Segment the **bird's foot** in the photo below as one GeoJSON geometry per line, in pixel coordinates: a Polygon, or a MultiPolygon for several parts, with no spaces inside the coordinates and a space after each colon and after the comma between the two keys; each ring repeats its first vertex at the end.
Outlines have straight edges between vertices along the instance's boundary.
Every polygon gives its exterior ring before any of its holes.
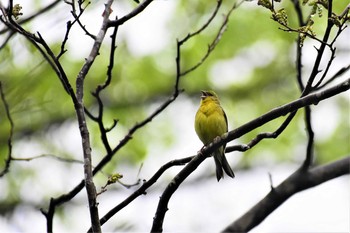
{"type": "Polygon", "coordinates": [[[201,153],[205,148],[206,150],[206,145],[202,145],[204,146],[196,153],[201,153]]]}
{"type": "Polygon", "coordinates": [[[222,137],[218,136],[216,137],[215,137],[213,141],[214,143],[218,142],[221,138],[222,137]]]}

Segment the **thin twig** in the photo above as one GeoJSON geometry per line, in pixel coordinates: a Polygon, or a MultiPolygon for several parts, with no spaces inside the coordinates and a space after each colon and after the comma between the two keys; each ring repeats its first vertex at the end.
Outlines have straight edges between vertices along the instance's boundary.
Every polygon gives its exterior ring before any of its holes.
{"type": "Polygon", "coordinates": [[[84,3],[81,0],[79,3],[79,7],[80,11],[78,15],[76,13],[75,9],[75,5],[72,1],[72,3],[65,2],[70,5],[71,5],[72,9],[71,13],[73,16],[74,17],[74,21],[73,22],[69,21],[67,23],[67,28],[64,39],[63,40],[61,44],[61,48],[60,52],[57,56],[57,60],[66,52],[65,47],[66,42],[68,41],[68,37],[71,29],[73,25],[74,25],[77,21],[80,26],[85,32],[88,35],[93,39],[95,40],[96,38],[97,37],[93,35],[88,32],[85,28],[85,26],[82,26],[81,21],[80,23],[80,18],[86,8],[90,3],[89,1],[85,7],[85,8],[84,8],[80,5],[84,3]]]}
{"type": "Polygon", "coordinates": [[[10,15],[8,17],[3,19],[3,22],[10,28],[14,31],[18,32],[31,42],[42,55],[45,59],[48,62],[59,78],[64,88],[71,97],[74,103],[76,103],[76,100],[74,92],[64,71],[64,70],[59,62],[50,48],[46,43],[39,32],[38,33],[38,37],[34,34],[28,32],[12,19],[10,15]],[[45,49],[45,50],[41,47],[39,45],[41,44],[45,49]]]}
{"type": "MultiPolygon", "coordinates": [[[[345,25],[346,21],[344,19],[344,21],[338,28],[337,34],[334,37],[330,45],[331,56],[327,64],[325,71],[324,71],[322,76],[318,82],[311,88],[313,89],[319,89],[320,86],[327,75],[330,67],[335,58],[336,48],[333,47],[333,46],[340,34],[344,31],[347,26],[345,25]]],[[[322,85],[323,87],[326,85],[322,85]]],[[[332,79],[333,78],[329,79],[332,80],[332,79]]],[[[332,76],[335,77],[337,76],[332,76]]],[[[330,82],[325,82],[328,83],[330,82]]]]}
{"type": "Polygon", "coordinates": [[[61,59],[60,58],[67,50],[65,49],[65,45],[68,40],[69,33],[72,27],[73,23],[71,21],[67,21],[66,25],[67,29],[63,40],[61,44],[61,47],[60,52],[57,56],[57,60],[61,59]]]}
{"type": "MultiPolygon", "coordinates": [[[[242,2],[238,4],[234,3],[230,10],[228,12],[225,16],[223,22],[220,27],[216,35],[213,40],[208,46],[207,52],[204,55],[197,64],[196,64],[184,71],[179,74],[182,76],[184,76],[189,73],[195,70],[203,64],[220,41],[223,34],[226,31],[229,20],[229,18],[234,9],[236,9],[242,2]]],[[[193,36],[197,35],[208,26],[212,19],[212,17],[210,17],[208,21],[201,29],[194,33],[189,35],[179,42],[180,46],[182,43],[186,41],[193,36]]],[[[220,6],[219,4],[218,4],[212,16],[215,16],[217,11],[220,6]]]]}
{"type": "MultiPolygon", "coordinates": [[[[298,33],[297,42],[295,48],[296,46],[296,68],[297,74],[296,76],[298,83],[300,91],[304,89],[304,85],[302,79],[302,51],[303,47],[301,45],[300,47],[301,41],[301,35],[302,34],[298,33]]],[[[301,27],[305,26],[305,22],[303,20],[303,13],[300,6],[300,1],[294,0],[293,3],[294,8],[298,17],[298,21],[299,27],[301,27]]]]}
{"type": "Polygon", "coordinates": [[[106,88],[106,87],[110,85],[112,78],[112,72],[114,67],[114,63],[115,53],[117,47],[116,44],[116,40],[119,27],[117,26],[115,26],[112,35],[110,36],[111,38],[111,42],[109,59],[109,63],[107,71],[107,77],[105,81],[102,85],[99,85],[96,89],[94,94],[99,96],[99,92],[106,88]]]}
{"type": "Polygon", "coordinates": [[[286,128],[294,117],[296,115],[297,111],[293,111],[295,112],[291,112],[286,119],[276,131],[272,132],[267,132],[258,134],[258,135],[247,144],[242,145],[238,145],[230,146],[225,149],[225,153],[228,153],[234,151],[238,151],[242,152],[247,151],[247,150],[252,148],[260,142],[261,140],[266,139],[274,139],[278,137],[286,128]]]}
{"type": "Polygon", "coordinates": [[[73,9],[72,9],[71,13],[76,21],[80,27],[86,34],[87,35],[94,40],[96,40],[96,36],[89,32],[86,28],[86,26],[81,23],[80,18],[82,14],[83,14],[85,10],[91,2],[89,0],[84,8],[82,5],[84,1],[79,1],[79,14],[76,14],[75,6],[73,3],[72,6],[73,9]]]}
{"type": "Polygon", "coordinates": [[[107,154],[112,154],[112,149],[110,145],[108,140],[107,133],[113,129],[116,125],[118,120],[114,120],[114,121],[111,127],[107,129],[106,128],[103,122],[104,105],[101,99],[100,95],[101,91],[105,90],[110,84],[112,79],[112,73],[114,65],[114,60],[116,48],[116,39],[118,30],[118,26],[115,26],[111,38],[110,54],[109,59],[109,63],[107,71],[107,77],[104,83],[97,86],[95,91],[91,94],[96,98],[98,106],[98,113],[96,117],[91,114],[85,107],[85,111],[90,118],[98,124],[99,128],[100,136],[103,144],[106,150],[107,154]]]}
{"type": "Polygon", "coordinates": [[[8,150],[7,157],[5,161],[5,165],[4,170],[0,173],[0,177],[4,176],[9,170],[12,158],[12,143],[14,128],[14,124],[13,120],[11,116],[10,109],[9,105],[6,99],[5,94],[3,89],[3,85],[1,81],[0,82],[0,93],[1,99],[3,103],[7,119],[9,121],[10,125],[9,135],[8,137],[7,144],[8,150]]]}
{"type": "Polygon", "coordinates": [[[95,174],[111,160],[113,155],[132,139],[132,136],[136,131],[144,126],[150,122],[172,103],[182,91],[180,90],[176,90],[178,91],[174,91],[173,95],[171,96],[162,104],[150,115],[147,118],[140,122],[135,124],[124,137],[119,143],[112,151],[111,154],[107,154],[99,163],[96,167],[93,172],[93,174],[95,174]]]}
{"type": "MultiPolygon", "coordinates": [[[[45,7],[41,9],[29,16],[25,18],[18,20],[18,24],[20,25],[26,23],[47,12],[54,7],[59,3],[62,1],[60,0],[56,0],[54,1],[45,7]]],[[[8,27],[0,31],[0,34],[3,34],[9,31],[11,29],[8,27]]]]}
{"type": "MultiPolygon", "coordinates": [[[[324,34],[322,41],[323,43],[320,44],[320,46],[317,51],[318,51],[317,57],[316,57],[313,68],[309,77],[306,85],[303,91],[301,96],[305,96],[306,95],[312,91],[312,86],[314,81],[316,77],[319,72],[319,69],[322,58],[323,57],[325,48],[326,48],[327,42],[329,38],[331,30],[334,25],[333,21],[328,20],[327,23],[327,27],[324,34]]],[[[329,0],[328,13],[328,17],[329,19],[332,15],[332,0],[329,0]]]]}
{"type": "Polygon", "coordinates": [[[207,22],[202,25],[198,30],[192,33],[190,33],[184,38],[180,41],[179,40],[179,45],[181,45],[185,43],[186,41],[195,36],[199,34],[207,28],[213,20],[217,14],[219,10],[222,3],[222,0],[218,0],[217,3],[217,5],[214,10],[210,17],[208,18],[207,22]]]}
{"type": "Polygon", "coordinates": [[[313,89],[317,89],[318,87],[323,81],[324,80],[328,73],[329,69],[331,66],[335,58],[336,48],[334,48],[330,47],[331,52],[331,56],[327,64],[326,68],[323,73],[321,77],[317,83],[311,88],[313,89]]]}
{"type": "MultiPolygon", "coordinates": [[[[313,155],[314,143],[314,134],[311,123],[311,111],[310,107],[305,107],[305,121],[307,132],[308,137],[308,141],[306,151],[306,157],[302,166],[303,169],[309,169],[313,162],[314,153],[313,155]]],[[[326,44],[322,43],[317,51],[318,51],[318,53],[313,68],[306,85],[301,95],[302,96],[304,96],[313,91],[313,83],[316,77],[319,72],[319,67],[325,50],[326,44]]],[[[329,38],[331,30],[334,25],[334,24],[331,20],[327,20],[327,27],[324,35],[322,41],[327,42],[329,38]]],[[[328,18],[332,18],[332,0],[328,0],[328,18]]]]}
{"type": "Polygon", "coordinates": [[[108,26],[109,27],[113,27],[122,25],[122,24],[139,14],[145,9],[146,9],[149,4],[153,2],[153,0],[145,0],[140,4],[133,10],[131,12],[119,19],[111,21],[109,21],[108,26]]]}
{"type": "MultiPolygon", "coordinates": [[[[15,34],[15,31],[11,31],[6,37],[6,38],[0,46],[0,50],[2,50],[7,44],[10,40],[15,34]]],[[[0,18],[1,20],[1,16],[0,18]]]]}
{"type": "Polygon", "coordinates": [[[340,77],[344,74],[349,70],[350,70],[350,65],[347,65],[349,66],[343,67],[337,71],[334,75],[321,85],[316,88],[316,90],[318,90],[322,89],[331,83],[335,80],[340,77]]]}
{"type": "Polygon", "coordinates": [[[83,161],[77,160],[75,159],[65,158],[52,154],[43,154],[39,155],[30,157],[20,157],[22,158],[17,157],[13,157],[12,160],[17,161],[25,161],[27,162],[41,158],[46,158],[50,157],[62,162],[70,163],[74,163],[83,164],[83,161]]]}
{"type": "Polygon", "coordinates": [[[35,43],[40,49],[41,52],[45,58],[49,63],[53,69],[54,69],[64,88],[71,98],[74,105],[78,104],[77,103],[77,99],[74,91],[64,70],[61,64],[49,46],[43,38],[39,32],[38,31],[38,35],[39,37],[37,43],[42,45],[45,49],[46,53],[35,43]]]}

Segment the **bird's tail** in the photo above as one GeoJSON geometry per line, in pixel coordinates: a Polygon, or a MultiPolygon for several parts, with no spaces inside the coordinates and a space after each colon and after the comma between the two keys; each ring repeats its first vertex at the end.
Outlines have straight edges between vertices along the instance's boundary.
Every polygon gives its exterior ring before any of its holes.
{"type": "Polygon", "coordinates": [[[231,168],[224,154],[223,150],[220,150],[220,149],[215,152],[214,153],[214,159],[216,167],[216,174],[218,182],[221,178],[225,177],[224,176],[223,171],[229,176],[233,178],[235,177],[234,173],[231,168]]]}

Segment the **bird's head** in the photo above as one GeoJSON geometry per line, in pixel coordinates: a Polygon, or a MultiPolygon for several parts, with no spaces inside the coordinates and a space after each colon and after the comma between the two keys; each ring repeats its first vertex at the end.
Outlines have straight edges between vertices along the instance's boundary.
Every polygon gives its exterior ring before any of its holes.
{"type": "Polygon", "coordinates": [[[218,100],[218,98],[217,94],[213,91],[212,90],[206,91],[202,90],[201,92],[202,94],[201,99],[203,100],[207,98],[213,99],[214,100],[218,100]]]}

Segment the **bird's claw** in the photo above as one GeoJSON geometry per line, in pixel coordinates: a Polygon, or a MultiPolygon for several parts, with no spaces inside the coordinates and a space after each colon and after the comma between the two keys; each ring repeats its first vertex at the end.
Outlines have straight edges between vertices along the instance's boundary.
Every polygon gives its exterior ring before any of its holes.
{"type": "Polygon", "coordinates": [[[222,137],[218,136],[216,137],[215,137],[213,141],[214,143],[218,142],[221,138],[222,137]]]}
{"type": "Polygon", "coordinates": [[[196,153],[201,153],[205,148],[206,150],[206,146],[204,144],[203,147],[196,153]]]}

